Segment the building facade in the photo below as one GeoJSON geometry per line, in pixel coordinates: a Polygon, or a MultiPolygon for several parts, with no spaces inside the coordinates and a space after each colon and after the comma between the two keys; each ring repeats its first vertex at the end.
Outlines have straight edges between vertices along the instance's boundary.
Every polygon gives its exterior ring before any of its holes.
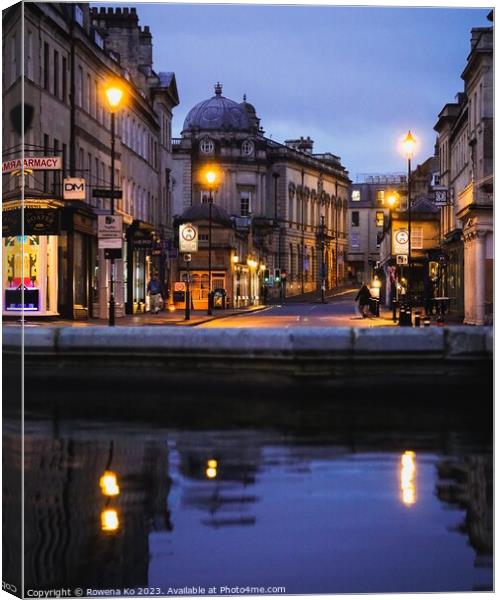
{"type": "MultiPolygon", "coordinates": [[[[345,279],[345,254],[347,247],[347,212],[349,177],[338,156],[331,154],[314,154],[312,139],[304,138],[278,143],[265,136],[255,109],[245,98],[239,103],[222,96],[222,85],[216,84],[214,96],[196,105],[187,115],[180,138],[173,141],[173,204],[178,223],[190,216],[191,207],[208,202],[211,195],[203,176],[208,165],[215,168],[220,177],[212,198],[214,204],[231,223],[234,233],[231,250],[214,248],[226,266],[217,270],[217,286],[223,286],[233,303],[239,305],[257,302],[262,295],[279,297],[309,292],[321,287],[332,288],[345,279]]],[[[195,294],[204,299],[208,295],[207,265],[201,255],[197,258],[203,262],[196,273],[201,287],[195,294]]],[[[207,224],[204,218],[200,240],[200,251],[207,249],[207,224]]],[[[185,265],[180,261],[178,266],[180,279],[185,275],[185,265]]]]}
{"type": "Polygon", "coordinates": [[[58,162],[55,170],[3,171],[3,241],[4,273],[3,314],[18,315],[22,309],[36,316],[64,316],[68,318],[107,317],[110,286],[110,261],[98,246],[97,216],[110,213],[110,197],[94,197],[96,188],[105,195],[111,184],[111,117],[104,91],[109,82],[117,83],[124,90],[125,102],[116,114],[114,186],[123,193],[114,203],[115,214],[123,218],[123,244],[121,258],[115,261],[114,274],[117,316],[143,308],[147,301],[146,286],[151,270],[165,270],[165,260],[154,250],[172,235],[170,221],[171,120],[173,107],[179,102],[173,73],[155,73],[152,68],[151,35],[147,27],[140,28],[135,9],[90,9],[87,4],[32,3],[14,6],[4,12],[3,48],[17,59],[4,70],[4,115],[3,162],[22,156],[31,158],[56,157],[58,162]],[[84,180],[85,197],[78,200],[64,199],[63,180],[68,177],[84,180]],[[14,115],[24,113],[24,132],[16,121],[14,115]],[[22,33],[24,38],[24,65],[19,64],[22,33]],[[25,208],[24,224],[21,221],[21,203],[25,208]],[[24,108],[20,102],[20,89],[24,91],[24,108]]]}
{"type": "MultiPolygon", "coordinates": [[[[441,208],[441,242],[447,261],[445,274],[442,286],[445,294],[455,301],[455,308],[467,324],[479,325],[491,322],[493,311],[493,81],[493,27],[472,28],[471,35],[471,49],[466,66],[461,76],[464,81],[464,92],[458,94],[454,103],[446,104],[440,113],[434,129],[438,132],[440,181],[447,198],[446,205],[441,208]]],[[[493,20],[492,11],[488,17],[493,20]]]]}
{"type": "Polygon", "coordinates": [[[364,282],[369,284],[380,261],[380,243],[382,234],[389,215],[387,199],[391,194],[397,194],[401,196],[400,190],[406,186],[406,175],[367,175],[358,177],[363,181],[352,184],[348,212],[348,237],[349,241],[348,258],[348,280],[356,284],[364,282]]]}

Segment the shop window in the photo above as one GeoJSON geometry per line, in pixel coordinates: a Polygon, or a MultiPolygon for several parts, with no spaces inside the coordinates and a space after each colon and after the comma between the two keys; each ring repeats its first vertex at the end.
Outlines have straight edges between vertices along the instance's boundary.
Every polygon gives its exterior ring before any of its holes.
{"type": "Polygon", "coordinates": [[[376,214],[376,226],[379,227],[383,227],[384,225],[384,212],[382,211],[377,211],[376,214]]]}

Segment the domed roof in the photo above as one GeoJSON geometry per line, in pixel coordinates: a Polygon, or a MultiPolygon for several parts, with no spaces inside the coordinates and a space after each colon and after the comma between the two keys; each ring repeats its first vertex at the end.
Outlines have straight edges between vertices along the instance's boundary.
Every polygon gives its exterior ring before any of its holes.
{"type": "Polygon", "coordinates": [[[219,82],[215,87],[215,95],[211,98],[201,102],[194,106],[189,112],[184,122],[183,131],[196,129],[205,130],[231,130],[250,131],[250,124],[246,110],[240,104],[222,96],[222,87],[219,82]]]}
{"type": "MultiPolygon", "coordinates": [[[[209,203],[200,203],[193,205],[184,211],[177,221],[179,223],[202,221],[208,221],[209,217],[209,203]]],[[[221,207],[214,203],[212,205],[212,222],[221,224],[222,226],[232,227],[232,221],[230,215],[221,207]]]]}

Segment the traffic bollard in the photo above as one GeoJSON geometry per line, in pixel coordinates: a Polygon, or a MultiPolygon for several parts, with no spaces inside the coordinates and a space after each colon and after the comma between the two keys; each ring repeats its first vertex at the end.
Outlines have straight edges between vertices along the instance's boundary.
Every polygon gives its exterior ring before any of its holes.
{"type": "Polygon", "coordinates": [[[444,326],[444,320],[442,315],[439,315],[436,320],[436,322],[437,326],[442,327],[444,326]]]}
{"type": "Polygon", "coordinates": [[[427,316],[426,316],[423,321],[424,327],[429,327],[430,325],[430,318],[427,316]]]}
{"type": "Polygon", "coordinates": [[[397,315],[398,301],[395,299],[393,299],[392,304],[392,318],[393,322],[397,322],[397,315]]]}
{"type": "Polygon", "coordinates": [[[415,327],[420,327],[421,325],[421,315],[420,311],[416,311],[415,314],[415,327]]]}

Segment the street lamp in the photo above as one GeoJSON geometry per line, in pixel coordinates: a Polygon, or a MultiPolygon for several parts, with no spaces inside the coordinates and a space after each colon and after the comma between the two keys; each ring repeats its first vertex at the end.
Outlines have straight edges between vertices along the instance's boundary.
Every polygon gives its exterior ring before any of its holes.
{"type": "Polygon", "coordinates": [[[208,287],[209,285],[208,298],[207,315],[212,315],[212,236],[212,215],[213,191],[217,184],[219,178],[219,174],[216,168],[212,167],[207,167],[203,174],[203,178],[209,189],[209,225],[208,248],[208,287]]]}
{"type": "Polygon", "coordinates": [[[407,287],[409,311],[409,324],[412,325],[412,315],[411,308],[412,310],[411,295],[411,275],[412,267],[411,244],[411,160],[415,152],[416,145],[416,141],[410,130],[403,141],[403,148],[407,159],[408,167],[408,247],[408,268],[407,287]]]}
{"type": "MultiPolygon", "coordinates": [[[[115,169],[114,170],[115,158],[115,113],[119,110],[124,98],[124,90],[118,83],[114,83],[107,86],[105,90],[105,95],[110,112],[111,120],[111,197],[111,215],[114,215],[115,169]]],[[[110,287],[109,310],[109,326],[115,326],[115,309],[114,286],[114,258],[111,258],[110,271],[110,287]]]]}

